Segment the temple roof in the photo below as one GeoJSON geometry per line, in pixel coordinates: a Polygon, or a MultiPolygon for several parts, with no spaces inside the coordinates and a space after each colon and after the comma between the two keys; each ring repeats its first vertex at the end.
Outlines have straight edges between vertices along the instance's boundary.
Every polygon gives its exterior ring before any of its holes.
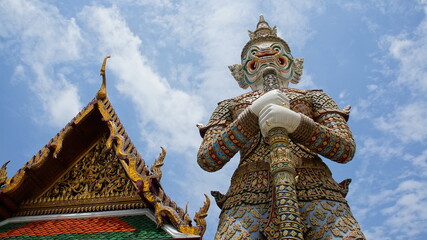
{"type": "MultiPolygon", "coordinates": [[[[107,57],[104,61],[101,71],[103,83],[95,98],[82,110],[10,179],[5,179],[5,165],[0,172],[0,217],[5,219],[16,216],[33,216],[121,210],[128,209],[148,209],[152,211],[157,225],[162,227],[164,223],[170,223],[181,233],[202,236],[206,228],[206,223],[204,219],[209,206],[209,198],[195,216],[196,226],[192,226],[192,221],[187,212],[175,204],[163,190],[160,183],[162,175],[161,167],[166,154],[163,148],[159,156],[149,168],[131,141],[113,108],[107,96],[106,87],[105,66],[107,57]]],[[[2,227],[1,235],[7,225],[2,227]]],[[[83,234],[79,232],[73,233],[68,234],[83,234]]],[[[32,222],[27,224],[41,224],[32,222]]],[[[19,228],[28,229],[22,226],[19,228]]]]}
{"type": "Polygon", "coordinates": [[[16,217],[8,219],[0,224],[0,238],[5,239],[66,239],[130,239],[200,239],[200,236],[183,234],[176,231],[170,224],[166,224],[160,228],[156,227],[155,219],[151,212],[143,208],[138,210],[133,210],[115,211],[92,213],[36,216],[26,217],[16,217]]]}
{"type": "Polygon", "coordinates": [[[156,228],[156,224],[144,215],[133,215],[131,216],[119,216],[80,218],[57,219],[41,220],[31,220],[8,223],[0,227],[0,237],[3,239],[18,239],[21,237],[27,239],[112,239],[169,239],[173,237],[164,230],[160,228],[156,228]]]}

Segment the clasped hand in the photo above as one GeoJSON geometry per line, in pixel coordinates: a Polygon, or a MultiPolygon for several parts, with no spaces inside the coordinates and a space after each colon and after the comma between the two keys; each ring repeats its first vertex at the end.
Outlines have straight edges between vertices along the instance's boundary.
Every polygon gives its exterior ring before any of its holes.
{"type": "Polygon", "coordinates": [[[301,120],[301,115],[295,112],[289,108],[289,98],[282,91],[278,90],[272,90],[259,98],[253,102],[251,106],[249,107],[251,111],[259,117],[259,125],[263,136],[266,137],[268,133],[271,129],[279,127],[284,129],[289,133],[293,133],[298,126],[301,120]]]}

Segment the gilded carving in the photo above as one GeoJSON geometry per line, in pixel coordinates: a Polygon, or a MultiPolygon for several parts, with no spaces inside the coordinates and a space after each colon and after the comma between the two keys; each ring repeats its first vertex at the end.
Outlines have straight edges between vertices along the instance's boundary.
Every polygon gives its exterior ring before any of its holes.
{"type": "Polygon", "coordinates": [[[53,148],[53,156],[56,158],[62,148],[62,143],[64,139],[71,129],[71,125],[77,124],[92,111],[94,106],[92,103],[87,106],[68,124],[45,146],[26,163],[13,177],[8,180],[6,184],[3,188],[2,191],[6,193],[11,192],[18,189],[24,179],[25,171],[23,170],[27,168],[34,169],[42,165],[47,159],[53,148]]]}
{"type": "Polygon", "coordinates": [[[161,171],[166,153],[165,149],[161,147],[162,151],[151,167],[149,172],[142,159],[133,150],[133,145],[131,145],[128,139],[123,136],[124,130],[119,121],[116,115],[110,115],[109,112],[113,112],[107,98],[99,101],[98,108],[103,118],[107,123],[109,130],[109,136],[106,141],[106,147],[113,150],[119,158],[129,177],[138,187],[139,194],[154,206],[156,222],[160,227],[163,223],[163,215],[167,215],[175,226],[177,226],[179,231],[187,234],[202,235],[206,229],[206,222],[202,219],[207,216],[207,212],[210,202],[206,203],[197,214],[198,222],[205,225],[191,226],[191,219],[186,211],[177,206],[163,190],[160,184],[162,173],[161,171]]]}
{"type": "Polygon", "coordinates": [[[210,201],[209,197],[205,194],[205,198],[206,200],[203,205],[196,214],[195,213],[194,219],[197,225],[205,227],[201,229],[200,235],[204,236],[203,235],[206,230],[206,226],[207,224],[205,218],[207,217],[207,213],[209,209],[210,205],[210,201]]]}
{"type": "Polygon", "coordinates": [[[161,168],[164,164],[164,159],[166,155],[166,151],[162,146],[161,148],[162,152],[160,153],[158,158],[156,158],[156,159],[150,168],[150,169],[154,176],[156,176],[159,182],[161,180],[162,174],[161,168]]]}
{"type": "Polygon", "coordinates": [[[105,72],[107,59],[111,57],[110,56],[106,56],[108,57],[105,57],[100,71],[100,75],[102,76],[102,83],[101,87],[97,93],[96,98],[97,99],[105,99],[107,97],[106,84],[106,76],[105,72]]]}
{"type": "Polygon", "coordinates": [[[164,148],[149,170],[144,160],[131,142],[107,97],[105,72],[106,56],[100,72],[103,79],[103,83],[95,98],[61,131],[10,179],[6,180],[5,165],[0,171],[0,187],[7,182],[1,191],[8,193],[19,188],[26,178],[25,168],[36,168],[45,164],[47,159],[57,158],[62,149],[62,143],[69,133],[92,112],[99,111],[102,117],[101,121],[105,123],[109,129],[108,135],[100,138],[81,158],[76,160],[73,166],[66,170],[66,172],[42,193],[35,198],[22,201],[15,216],[22,216],[100,211],[120,210],[150,207],[154,209],[157,224],[162,225],[166,215],[178,230],[183,233],[202,236],[206,229],[206,217],[210,202],[207,196],[204,205],[195,215],[196,226],[192,226],[192,221],[187,212],[176,205],[163,190],[160,184],[162,173],[161,169],[166,153],[164,148]]]}
{"type": "Polygon", "coordinates": [[[119,193],[128,195],[134,188],[132,182],[127,179],[126,174],[118,158],[113,150],[108,150],[105,146],[105,138],[102,138],[86,155],[55,184],[55,185],[40,198],[44,198],[57,199],[61,198],[85,196],[90,197],[105,197],[119,193]]]}
{"type": "Polygon", "coordinates": [[[21,206],[18,215],[30,215],[62,213],[109,210],[116,210],[147,207],[137,194],[135,186],[130,179],[126,176],[126,172],[113,149],[106,148],[106,137],[99,140],[91,149],[52,186],[40,196],[34,199],[25,201],[21,206]]]}
{"type": "Polygon", "coordinates": [[[6,183],[8,179],[7,176],[7,174],[6,170],[8,163],[11,161],[8,161],[4,164],[3,165],[0,170],[0,188],[2,188],[6,183]]]}

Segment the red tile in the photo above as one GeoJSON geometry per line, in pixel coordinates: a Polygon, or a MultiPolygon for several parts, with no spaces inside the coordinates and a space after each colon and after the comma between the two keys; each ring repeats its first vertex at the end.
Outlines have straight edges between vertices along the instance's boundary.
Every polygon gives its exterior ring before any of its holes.
{"type": "Polygon", "coordinates": [[[0,233],[0,237],[13,236],[29,236],[52,235],[66,234],[85,233],[115,232],[134,231],[137,230],[118,217],[106,217],[104,218],[95,218],[73,219],[38,221],[32,222],[16,228],[0,233]]]}

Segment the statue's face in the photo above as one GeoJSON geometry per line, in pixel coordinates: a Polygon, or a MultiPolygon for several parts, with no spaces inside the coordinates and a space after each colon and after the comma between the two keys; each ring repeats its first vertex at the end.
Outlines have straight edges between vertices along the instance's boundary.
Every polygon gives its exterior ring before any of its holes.
{"type": "Polygon", "coordinates": [[[293,58],[290,54],[285,51],[285,48],[282,43],[278,42],[267,41],[263,42],[257,43],[248,48],[248,50],[244,56],[242,60],[242,66],[244,74],[244,79],[246,83],[250,85],[253,90],[262,88],[263,82],[263,73],[267,68],[276,70],[277,76],[279,80],[282,87],[287,87],[287,86],[293,75],[292,62],[293,64],[293,58]]]}

